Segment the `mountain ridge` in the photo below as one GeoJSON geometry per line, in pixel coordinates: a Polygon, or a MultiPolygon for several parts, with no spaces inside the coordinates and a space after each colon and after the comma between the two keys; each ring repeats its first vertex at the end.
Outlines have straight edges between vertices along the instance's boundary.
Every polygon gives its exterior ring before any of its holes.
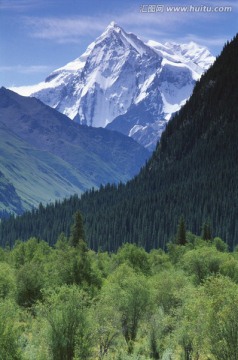
{"type": "Polygon", "coordinates": [[[134,176],[150,155],[144,148],[131,139],[115,132],[83,126],[73,122],[64,115],[51,108],[34,98],[23,97],[5,88],[0,88],[0,132],[1,136],[0,153],[0,170],[14,187],[22,200],[22,207],[26,209],[36,206],[41,202],[44,204],[67,197],[76,193],[81,193],[86,190],[93,187],[97,188],[102,184],[110,182],[123,182],[134,176]]]}
{"type": "Polygon", "coordinates": [[[44,82],[32,87],[12,88],[17,92],[34,96],[80,123],[96,127],[108,127],[112,130],[120,131],[126,135],[132,137],[148,149],[153,150],[171,116],[182,107],[191,94],[194,85],[204,71],[210,66],[214,59],[207,50],[193,43],[180,45],[167,43],[163,45],[155,42],[145,43],[134,34],[126,32],[113,21],[106,29],[87,49],[80,57],[51,73],[44,82]],[[128,129],[125,131],[124,123],[128,129]]]}

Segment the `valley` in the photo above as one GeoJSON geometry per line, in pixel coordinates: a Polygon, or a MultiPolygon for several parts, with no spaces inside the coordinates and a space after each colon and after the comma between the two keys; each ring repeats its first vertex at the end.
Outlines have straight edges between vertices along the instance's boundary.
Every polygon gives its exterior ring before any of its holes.
{"type": "Polygon", "coordinates": [[[238,360],[238,88],[238,41],[237,26],[237,7],[229,2],[224,6],[175,6],[172,0],[165,5],[142,5],[138,2],[100,1],[47,1],[1,0],[0,5],[1,51],[0,66],[0,360],[238,360]]]}

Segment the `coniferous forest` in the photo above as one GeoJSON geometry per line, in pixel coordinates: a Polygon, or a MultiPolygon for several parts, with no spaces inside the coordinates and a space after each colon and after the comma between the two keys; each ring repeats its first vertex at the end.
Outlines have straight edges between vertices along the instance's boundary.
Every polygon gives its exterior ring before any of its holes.
{"type": "Polygon", "coordinates": [[[179,219],[183,216],[189,229],[197,235],[201,235],[203,224],[209,224],[212,235],[221,237],[228,245],[230,249],[234,249],[238,242],[238,137],[238,104],[237,100],[238,88],[238,35],[231,42],[227,43],[212,67],[205,73],[195,87],[192,96],[181,110],[169,123],[152,157],[137,176],[126,184],[110,185],[86,192],[80,199],[76,195],[67,200],[36,209],[21,216],[2,221],[0,227],[0,240],[2,245],[12,247],[17,239],[26,241],[31,236],[46,240],[50,245],[55,244],[59,233],[64,232],[68,237],[74,213],[79,209],[83,216],[88,245],[92,250],[115,251],[125,242],[138,244],[148,251],[154,248],[166,249],[166,244],[173,239],[179,219]]]}

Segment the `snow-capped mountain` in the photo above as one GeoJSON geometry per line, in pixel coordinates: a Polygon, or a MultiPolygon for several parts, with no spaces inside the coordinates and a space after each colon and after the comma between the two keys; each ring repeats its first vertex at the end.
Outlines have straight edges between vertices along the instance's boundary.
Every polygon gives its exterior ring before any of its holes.
{"type": "Polygon", "coordinates": [[[56,70],[47,77],[45,81],[35,86],[15,88],[13,90],[23,95],[35,96],[48,105],[58,110],[79,123],[95,127],[107,127],[121,132],[132,137],[150,150],[154,148],[171,115],[179,110],[191,94],[195,83],[206,69],[213,63],[214,58],[206,48],[201,47],[194,43],[184,44],[167,43],[163,44],[152,41],[145,43],[132,33],[127,33],[113,21],[95,42],[89,45],[85,53],[75,60],[56,70]]]}

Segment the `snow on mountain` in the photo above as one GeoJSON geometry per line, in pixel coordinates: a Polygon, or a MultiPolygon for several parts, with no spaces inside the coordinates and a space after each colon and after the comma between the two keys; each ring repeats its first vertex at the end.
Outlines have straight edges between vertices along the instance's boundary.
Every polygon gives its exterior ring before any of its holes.
{"type": "Polygon", "coordinates": [[[172,114],[179,110],[190,96],[195,83],[206,69],[213,63],[214,58],[207,49],[192,42],[185,44],[166,43],[162,44],[152,41],[145,43],[132,33],[127,33],[120,27],[112,21],[101,36],[96,39],[79,58],[56,70],[47,77],[45,81],[35,86],[13,88],[11,89],[23,95],[35,96],[48,105],[63,113],[79,123],[95,127],[107,127],[121,132],[132,137],[152,151],[172,114]]]}

